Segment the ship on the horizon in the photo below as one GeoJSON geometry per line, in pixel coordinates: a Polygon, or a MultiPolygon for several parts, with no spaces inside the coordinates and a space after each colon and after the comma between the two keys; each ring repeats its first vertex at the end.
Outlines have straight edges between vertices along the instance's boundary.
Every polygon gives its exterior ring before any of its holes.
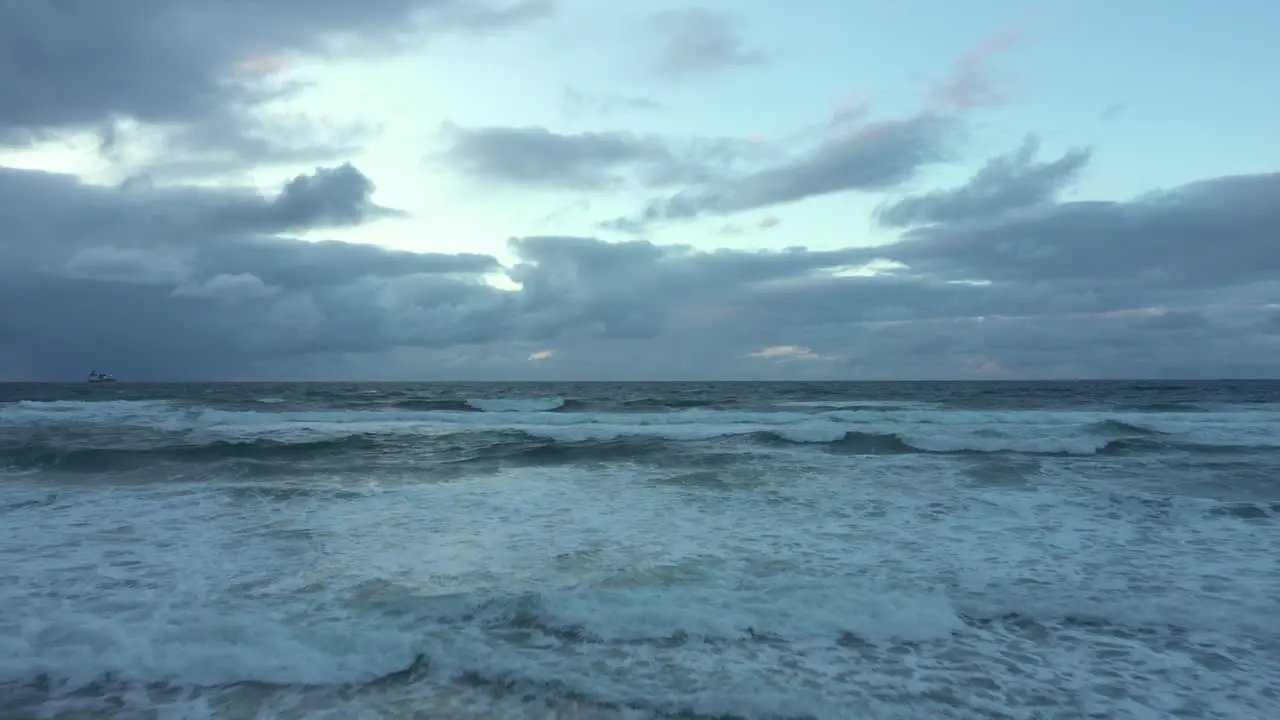
{"type": "Polygon", "coordinates": [[[88,377],[88,383],[116,382],[116,378],[112,375],[108,373],[100,373],[95,370],[91,370],[88,377]]]}

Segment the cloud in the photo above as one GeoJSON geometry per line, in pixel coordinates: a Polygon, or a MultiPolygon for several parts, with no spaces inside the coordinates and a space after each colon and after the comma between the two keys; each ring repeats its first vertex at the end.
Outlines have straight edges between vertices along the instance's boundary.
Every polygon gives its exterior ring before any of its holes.
{"type": "Polygon", "coordinates": [[[298,175],[286,184],[277,197],[269,201],[240,199],[218,208],[213,219],[223,228],[262,232],[278,232],[318,227],[337,227],[358,225],[373,219],[407,215],[404,211],[378,206],[371,201],[375,186],[366,176],[348,162],[334,168],[320,168],[310,175],[298,175]]]}
{"type": "Polygon", "coordinates": [[[834,108],[823,129],[829,132],[840,132],[855,129],[863,123],[870,111],[869,98],[862,92],[856,92],[842,99],[834,108]]]}
{"type": "Polygon", "coordinates": [[[190,285],[181,285],[173,290],[171,296],[178,297],[213,298],[232,302],[265,298],[280,292],[280,288],[266,285],[261,279],[251,273],[239,273],[235,274],[218,274],[201,283],[190,285]]]}
{"type": "MultiPolygon", "coordinates": [[[[103,154],[124,157],[145,144],[148,170],[110,188],[64,174],[0,168],[0,379],[76,379],[93,366],[129,379],[333,378],[408,379],[937,378],[1280,375],[1280,256],[1273,241],[1280,222],[1280,173],[1216,177],[1125,200],[1067,200],[1066,191],[1093,159],[1089,148],[1042,160],[1034,136],[955,187],[916,193],[916,181],[933,166],[956,158],[970,109],[1002,98],[987,72],[989,58],[1012,45],[1017,33],[999,35],[963,56],[935,92],[933,110],[877,121],[861,96],[838,108],[829,121],[775,143],[730,138],[676,138],[618,131],[571,132],[538,126],[445,125],[442,150],[431,158],[488,187],[499,182],[559,192],[546,220],[610,204],[610,191],[642,192],[639,211],[604,223],[613,229],[646,230],[660,223],[712,218],[729,232],[761,232],[778,226],[781,205],[842,193],[914,193],[891,198],[876,217],[899,236],[877,248],[736,250],[546,234],[510,238],[506,261],[487,254],[410,252],[308,237],[406,215],[375,202],[375,180],[337,155],[362,143],[364,130],[280,115],[278,102],[301,89],[297,68],[314,59],[381,55],[444,33],[496,33],[549,15],[553,0],[373,0],[350,2],[135,0],[129,3],[14,2],[0,4],[0,146],[15,147],[76,132],[97,132],[103,154]],[[266,193],[254,187],[199,182],[193,176],[278,162],[319,166],[266,193]]],[[[654,70],[671,79],[758,62],[725,16],[693,10],[658,14],[650,27],[661,40],[654,70]]],[[[641,98],[578,94],[562,109],[581,114],[641,109],[641,98]]]]}
{"type": "Polygon", "coordinates": [[[595,92],[567,86],[562,92],[561,101],[561,110],[566,117],[574,120],[589,117],[611,117],[625,112],[654,110],[660,108],[661,104],[650,98],[632,95],[603,92],[595,92]]]}
{"type": "MultiPolygon", "coordinates": [[[[522,126],[461,127],[447,124],[445,134],[451,145],[435,158],[478,180],[535,188],[611,193],[649,189],[665,193],[645,200],[637,211],[598,222],[599,228],[633,234],[648,233],[655,225],[770,208],[841,193],[885,193],[902,187],[935,165],[958,159],[970,109],[994,98],[985,69],[990,57],[1012,46],[1021,32],[1015,29],[996,34],[959,58],[949,78],[940,84],[932,108],[905,117],[871,120],[871,106],[864,93],[854,93],[838,102],[825,120],[770,141],[758,133],[738,139],[676,141],[670,138],[613,131],[562,133],[546,127],[522,126]]],[[[887,226],[909,225],[966,212],[998,212],[1052,200],[1090,159],[1088,150],[1072,150],[1054,163],[1035,163],[1038,142],[1033,135],[1015,153],[994,160],[965,187],[901,200],[883,209],[879,220],[887,226]]],[[[664,56],[668,74],[759,61],[759,56],[741,50],[741,40],[731,33],[729,17],[701,9],[660,12],[653,16],[654,27],[661,28],[669,42],[664,56]]]]}
{"type": "Polygon", "coordinates": [[[1280,259],[1270,247],[1280,216],[1280,175],[1220,177],[1121,202],[1052,201],[990,215],[973,214],[916,227],[888,246],[819,251],[796,248],[762,252],[553,236],[513,237],[507,267],[488,255],[412,253],[339,242],[303,242],[281,234],[373,218],[348,211],[368,195],[354,168],[336,167],[311,174],[268,197],[239,188],[90,186],[70,177],[32,171],[0,170],[0,295],[0,342],[0,374],[10,378],[78,378],[92,365],[130,379],[314,377],[432,378],[827,378],[1280,374],[1280,259]],[[879,259],[891,260],[878,275],[846,272],[879,259]],[[501,289],[484,279],[502,273],[515,289],[501,289]]]}
{"type": "Polygon", "coordinates": [[[132,0],[126,3],[63,2],[0,2],[0,145],[19,146],[74,131],[100,132],[104,151],[118,150],[124,121],[142,125],[149,142],[157,144],[156,158],[204,151],[187,170],[219,169],[248,160],[261,164],[273,160],[310,161],[350,148],[352,128],[328,128],[298,119],[280,119],[259,112],[302,86],[277,76],[293,57],[329,57],[338,51],[380,54],[410,38],[457,32],[484,32],[538,19],[553,10],[550,0],[321,0],[300,4],[286,0],[204,2],[200,0],[132,0]]]}
{"type": "MultiPolygon", "coordinates": [[[[913,179],[929,167],[955,158],[963,129],[960,117],[926,112],[902,119],[853,124],[848,108],[841,106],[816,141],[812,137],[775,144],[751,138],[695,138],[682,140],[617,131],[563,133],[539,126],[494,126],[470,127],[446,123],[441,132],[447,146],[427,160],[438,162],[467,177],[487,183],[497,182],[517,187],[607,193],[649,189],[668,193],[648,200],[638,212],[600,222],[602,228],[637,234],[659,223],[688,221],[707,216],[726,216],[750,210],[772,208],[813,198],[848,192],[876,193],[890,191],[913,179]]],[[[992,163],[992,168],[974,181],[981,183],[961,199],[971,203],[975,194],[992,192],[991,183],[1011,183],[999,173],[1042,174],[1049,183],[1056,172],[1069,176],[1075,155],[1044,169],[1030,164],[1036,148],[1032,140],[1016,155],[992,163]]],[[[1009,197],[1026,189],[1010,188],[1005,191],[1009,197]]],[[[904,207],[925,201],[908,200],[904,207]]]]}
{"type": "Polygon", "coordinates": [[[186,266],[175,257],[157,255],[133,248],[120,248],[109,246],[80,248],[73,253],[62,268],[62,272],[66,277],[134,284],[167,284],[184,281],[189,273],[186,266]]]}
{"type": "Polygon", "coordinates": [[[481,278],[501,267],[487,255],[409,253],[338,242],[306,242],[277,235],[282,230],[311,230],[363,222],[382,213],[366,199],[372,185],[352,166],[338,166],[295,179],[272,199],[244,189],[197,187],[103,187],[84,184],[69,176],[0,168],[0,223],[9,231],[0,236],[0,304],[14,310],[0,317],[0,344],[15,348],[45,373],[66,375],[73,366],[99,360],[133,368],[131,375],[218,374],[243,364],[321,349],[375,351],[409,338],[416,342],[440,343],[471,337],[467,313],[484,313],[484,299],[502,300],[481,278]]]}
{"type": "Polygon", "coordinates": [[[659,11],[650,16],[649,26],[658,36],[660,43],[657,54],[651,68],[656,75],[669,79],[676,79],[760,63],[766,58],[762,51],[750,48],[736,31],[732,16],[702,8],[659,11]]]}
{"type": "Polygon", "coordinates": [[[997,215],[1009,211],[1039,206],[1054,200],[1088,163],[1091,153],[1085,149],[1073,149],[1055,161],[1040,163],[1034,161],[1040,145],[1036,138],[1029,136],[1015,152],[989,160],[964,186],[901,199],[880,209],[876,217],[883,226],[901,226],[953,222],[997,215]]]}
{"type": "Polygon", "coordinates": [[[349,163],[293,178],[273,199],[244,188],[153,187],[136,183],[114,188],[86,185],[71,176],[0,168],[0,195],[8,201],[0,204],[0,223],[28,241],[11,240],[5,248],[7,259],[47,263],[74,249],[60,269],[66,273],[127,272],[173,277],[184,258],[200,254],[214,266],[237,260],[236,253],[251,254],[272,270],[273,243],[254,240],[229,247],[202,244],[203,240],[234,234],[250,238],[281,232],[356,225],[378,218],[400,216],[403,212],[375,205],[371,200],[374,184],[349,163]],[[94,241],[76,248],[88,238],[94,241]]]}
{"type": "Polygon", "coordinates": [[[1262,281],[1280,271],[1280,254],[1274,252],[1271,239],[1280,220],[1280,173],[1216,178],[1141,197],[1128,202],[1071,202],[1038,207],[1006,216],[925,227],[908,232],[901,241],[874,250],[875,255],[948,280],[984,279],[993,281],[1027,283],[1040,282],[1087,285],[1095,294],[1103,289],[1130,292],[1135,288],[1184,292],[1192,288],[1214,288],[1262,281]]]}
{"type": "Polygon", "coordinates": [[[1013,47],[1021,38],[1021,29],[1013,26],[995,34],[964,53],[954,64],[948,76],[933,90],[934,100],[945,107],[961,110],[996,104],[1004,100],[1004,95],[997,88],[991,77],[988,65],[992,57],[1013,47]]]}
{"type": "Polygon", "coordinates": [[[768,208],[816,197],[851,191],[872,192],[889,190],[911,179],[925,167],[952,157],[952,142],[958,129],[954,118],[924,114],[904,120],[869,124],[854,132],[827,137],[817,145],[783,160],[752,171],[727,177],[650,201],[637,215],[607,221],[604,227],[635,232],[657,222],[689,220],[708,215],[725,215],[748,210],[768,208]]]}
{"type": "Polygon", "coordinates": [[[752,357],[773,360],[819,360],[827,358],[814,352],[807,347],[792,345],[768,346],[748,355],[752,357]]]}
{"type": "Polygon", "coordinates": [[[465,127],[447,124],[443,130],[449,147],[438,157],[453,168],[475,179],[534,187],[565,188],[583,191],[608,191],[630,186],[653,187],[708,183],[729,172],[750,150],[748,143],[723,140],[670,141],[656,136],[619,132],[558,133],[543,127],[465,127]]]}

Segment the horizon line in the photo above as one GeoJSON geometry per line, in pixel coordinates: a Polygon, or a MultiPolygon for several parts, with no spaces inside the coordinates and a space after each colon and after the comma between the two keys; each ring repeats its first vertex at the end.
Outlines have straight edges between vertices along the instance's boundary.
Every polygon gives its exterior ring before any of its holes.
{"type": "MultiPolygon", "coordinates": [[[[118,380],[110,386],[138,385],[226,384],[231,385],[276,384],[380,384],[384,385],[467,384],[643,384],[677,383],[684,384],[738,383],[769,384],[884,384],[907,383],[1064,383],[1093,382],[1104,383],[1127,382],[1194,383],[1221,382],[1280,382],[1280,376],[1238,377],[1194,377],[1117,376],[1111,377],[972,378],[928,379],[645,379],[499,379],[371,380],[367,379],[291,380],[285,379],[261,380],[118,380]]],[[[85,380],[0,380],[0,385],[89,385],[85,380]]]]}

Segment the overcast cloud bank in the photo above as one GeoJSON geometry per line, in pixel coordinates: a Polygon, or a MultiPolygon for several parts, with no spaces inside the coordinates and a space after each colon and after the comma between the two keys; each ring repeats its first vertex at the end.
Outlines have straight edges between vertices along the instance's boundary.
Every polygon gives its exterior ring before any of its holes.
{"type": "MultiPolygon", "coordinates": [[[[740,138],[675,138],[607,129],[573,134],[535,126],[447,126],[436,159],[462,178],[592,196],[628,191],[649,197],[628,216],[598,218],[601,237],[521,236],[509,240],[510,262],[485,253],[414,253],[298,236],[403,217],[415,210],[374,203],[376,180],[345,159],[360,132],[321,128],[299,134],[274,125],[263,109],[291,90],[240,76],[247,62],[283,55],[391,52],[408,37],[531,31],[555,18],[552,0],[480,3],[451,0],[242,4],[138,0],[128,4],[6,3],[0,11],[0,145],[16,148],[67,132],[93,130],[110,154],[123,120],[154,131],[162,149],[153,174],[111,187],[33,169],[0,168],[0,379],[79,379],[92,365],[132,379],[364,378],[369,379],[955,378],[1277,376],[1280,365],[1280,173],[1211,178],[1126,200],[1065,199],[1095,155],[1089,147],[1043,158],[1035,136],[1017,140],[960,186],[920,189],[923,172],[964,156],[968,103],[957,103],[763,146],[740,138]],[[830,250],[708,250],[660,242],[664,226],[783,207],[812,198],[858,193],[884,198],[874,220],[900,234],[887,245],[830,250]],[[199,179],[232,166],[302,160],[316,166],[272,193],[199,179]]],[[[769,61],[718,15],[693,12],[654,18],[654,74],[672,84],[769,61]]]]}

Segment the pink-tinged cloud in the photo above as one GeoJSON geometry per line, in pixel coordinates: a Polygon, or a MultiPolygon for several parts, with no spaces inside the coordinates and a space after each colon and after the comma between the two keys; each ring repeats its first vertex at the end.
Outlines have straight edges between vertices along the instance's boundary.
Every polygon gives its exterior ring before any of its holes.
{"type": "Polygon", "coordinates": [[[815,352],[808,347],[792,345],[781,345],[765,347],[755,352],[749,353],[749,357],[774,360],[804,360],[808,361],[821,360],[833,360],[840,359],[840,356],[824,355],[815,352]]]}
{"type": "Polygon", "coordinates": [[[934,91],[934,99],[945,107],[956,110],[965,110],[977,107],[998,104],[1005,99],[996,87],[990,75],[989,62],[992,57],[1011,48],[1021,39],[1021,30],[1015,27],[1006,29],[988,38],[962,55],[955,63],[950,74],[934,91]]]}

